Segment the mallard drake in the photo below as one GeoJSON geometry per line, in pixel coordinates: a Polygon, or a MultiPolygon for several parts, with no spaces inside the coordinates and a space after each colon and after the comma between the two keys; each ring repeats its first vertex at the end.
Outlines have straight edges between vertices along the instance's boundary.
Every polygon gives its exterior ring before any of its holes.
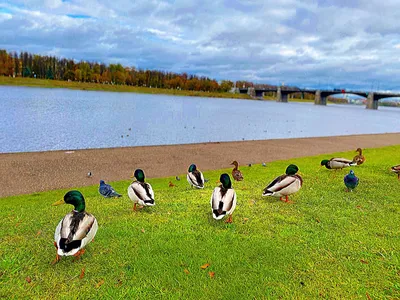
{"type": "Polygon", "coordinates": [[[300,175],[296,174],[299,170],[297,166],[291,163],[286,169],[285,174],[277,177],[264,189],[262,196],[269,196],[278,197],[285,202],[289,202],[288,196],[295,193],[299,191],[302,186],[303,181],[300,175]],[[285,196],[285,200],[281,199],[285,196]]]}
{"type": "Polygon", "coordinates": [[[154,194],[153,190],[150,184],[145,182],[145,176],[143,170],[137,169],[134,173],[134,177],[138,180],[131,183],[131,184],[128,188],[128,195],[130,199],[134,202],[133,210],[136,211],[136,205],[138,204],[142,206],[155,206],[154,194]]]}
{"type": "Polygon", "coordinates": [[[349,174],[347,174],[344,178],[344,183],[347,188],[347,191],[351,191],[356,188],[359,182],[359,178],[355,176],[355,174],[353,170],[350,170],[349,174]]]}
{"type": "Polygon", "coordinates": [[[189,167],[187,175],[187,180],[191,186],[199,189],[203,189],[204,187],[204,177],[201,171],[197,169],[196,165],[195,164],[191,164],[189,167]]]}
{"type": "Polygon", "coordinates": [[[323,166],[324,166],[328,169],[343,169],[343,168],[356,165],[356,163],[351,160],[350,160],[343,158],[332,158],[329,160],[322,160],[320,165],[323,166]]]}
{"type": "Polygon", "coordinates": [[[239,166],[237,161],[236,160],[234,161],[230,164],[235,166],[233,170],[232,169],[232,174],[233,178],[237,181],[241,181],[243,180],[243,176],[241,172],[238,168],[238,166],[239,166]]]}
{"type": "Polygon", "coordinates": [[[70,204],[74,206],[74,210],[69,213],[61,220],[56,228],[54,236],[54,244],[57,249],[55,263],[59,261],[61,256],[67,256],[74,255],[77,259],[85,252],[84,247],[90,242],[91,242],[96,234],[98,228],[98,224],[96,219],[93,215],[86,212],[85,209],[85,201],[83,196],[78,190],[73,190],[66,193],[63,199],[53,204],[53,205],[70,204]]]}
{"type": "Polygon", "coordinates": [[[116,192],[112,186],[108,184],[107,184],[102,180],[100,180],[99,191],[99,192],[103,197],[108,198],[117,197],[121,197],[122,195],[116,192]]]}
{"type": "Polygon", "coordinates": [[[398,179],[400,180],[400,165],[397,165],[392,167],[391,166],[391,170],[398,175],[398,179]]]}
{"type": "Polygon", "coordinates": [[[228,219],[224,222],[228,223],[232,223],[232,213],[234,212],[237,203],[236,198],[236,193],[232,187],[230,178],[228,174],[225,173],[220,176],[221,185],[215,188],[212,194],[211,199],[211,206],[213,218],[216,220],[219,220],[223,218],[227,215],[229,215],[228,219]]]}
{"type": "Polygon", "coordinates": [[[356,152],[360,153],[359,154],[355,156],[354,155],[353,162],[356,163],[358,165],[360,165],[364,163],[365,162],[365,158],[362,154],[362,150],[361,148],[357,148],[356,152]]]}

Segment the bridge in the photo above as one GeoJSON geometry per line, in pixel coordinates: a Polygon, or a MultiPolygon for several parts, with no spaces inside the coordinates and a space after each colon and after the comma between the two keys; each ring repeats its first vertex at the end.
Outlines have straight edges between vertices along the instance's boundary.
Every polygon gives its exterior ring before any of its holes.
{"type": "Polygon", "coordinates": [[[326,105],[328,96],[345,93],[350,94],[358,95],[367,99],[366,106],[367,109],[378,109],[378,102],[380,99],[394,97],[400,97],[400,93],[372,92],[359,91],[337,90],[338,89],[330,90],[304,89],[284,87],[278,87],[259,88],[255,87],[243,88],[236,88],[236,92],[242,93],[246,93],[254,97],[261,97],[265,95],[265,93],[273,92],[276,93],[277,102],[288,102],[288,95],[295,93],[303,93],[313,94],[315,98],[314,104],[319,105],[326,105]]]}

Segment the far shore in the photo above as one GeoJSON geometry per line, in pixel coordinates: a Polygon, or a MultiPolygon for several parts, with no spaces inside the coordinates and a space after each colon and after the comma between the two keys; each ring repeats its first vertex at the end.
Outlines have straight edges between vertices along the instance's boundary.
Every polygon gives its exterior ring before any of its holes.
{"type": "Polygon", "coordinates": [[[161,94],[177,96],[190,96],[201,97],[224,98],[247,99],[254,99],[246,94],[238,94],[232,93],[195,91],[171,89],[148,87],[144,87],[123,85],[119,85],[96,83],[69,81],[52,80],[16,77],[17,78],[0,76],[0,86],[19,86],[43,88],[61,88],[77,90],[93,91],[116,92],[151,94],[161,94]]]}
{"type": "MultiPolygon", "coordinates": [[[[309,138],[280,139],[252,141],[204,143],[194,144],[155,146],[147,146],[82,150],[16,153],[6,153],[0,154],[0,176],[4,188],[0,189],[0,197],[38,192],[57,189],[76,188],[81,186],[96,185],[101,178],[107,181],[129,180],[132,173],[136,168],[142,168],[148,178],[172,176],[185,174],[189,165],[195,163],[202,171],[229,168],[232,160],[237,160],[242,167],[251,164],[267,163],[278,160],[295,159],[301,157],[344,151],[355,151],[358,147],[363,148],[373,148],[400,144],[400,133],[389,133],[385,134],[375,134],[309,138]],[[94,175],[90,178],[86,177],[89,170],[94,175]]],[[[368,160],[368,149],[364,153],[368,160]]]]}

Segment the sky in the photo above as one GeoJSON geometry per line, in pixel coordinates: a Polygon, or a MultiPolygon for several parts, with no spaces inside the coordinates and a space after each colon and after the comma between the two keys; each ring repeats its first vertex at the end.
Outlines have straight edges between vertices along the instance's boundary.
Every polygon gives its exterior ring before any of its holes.
{"type": "Polygon", "coordinates": [[[9,51],[22,51],[95,62],[114,63],[145,69],[153,69],[206,76],[219,80],[243,80],[276,85],[292,85],[304,88],[341,88],[363,90],[385,90],[400,91],[400,24],[399,20],[400,0],[282,0],[278,1],[266,0],[117,0],[110,1],[102,0],[0,0],[0,48],[9,51]]]}

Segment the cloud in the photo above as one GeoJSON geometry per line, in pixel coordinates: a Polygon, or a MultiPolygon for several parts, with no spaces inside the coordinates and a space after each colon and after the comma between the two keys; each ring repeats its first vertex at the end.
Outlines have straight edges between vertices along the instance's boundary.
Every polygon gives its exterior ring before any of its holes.
{"type": "Polygon", "coordinates": [[[400,25],[397,21],[400,2],[393,0],[386,0],[384,6],[379,0],[284,0],[280,1],[266,0],[139,0],[135,1],[123,0],[106,1],[102,0],[18,0],[10,1],[0,2],[0,35],[1,47],[11,51],[26,51],[82,60],[118,63],[129,66],[178,72],[194,73],[218,79],[245,80],[275,84],[284,81],[286,85],[314,87],[341,87],[363,89],[370,89],[372,85],[380,85],[382,89],[400,90],[397,84],[397,71],[400,67],[400,25]]]}

